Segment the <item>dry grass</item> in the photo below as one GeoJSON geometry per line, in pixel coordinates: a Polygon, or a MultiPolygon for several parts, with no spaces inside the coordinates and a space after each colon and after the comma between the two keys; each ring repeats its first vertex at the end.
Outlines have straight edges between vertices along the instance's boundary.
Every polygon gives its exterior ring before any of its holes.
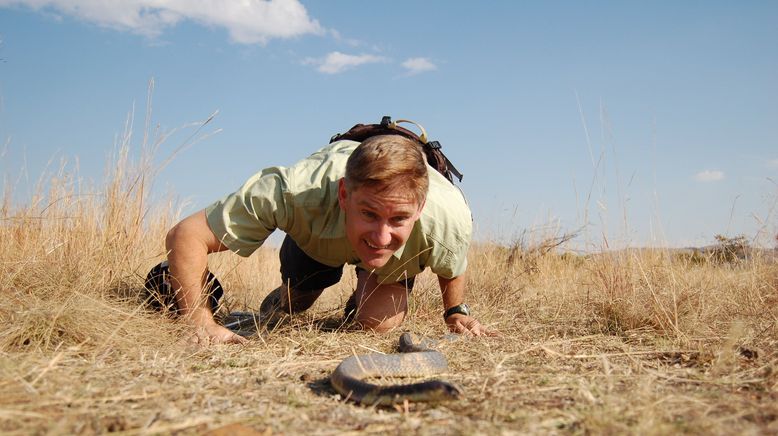
{"type": "MultiPolygon", "coordinates": [[[[137,299],[146,271],[163,257],[163,234],[176,218],[172,204],[148,204],[148,187],[153,174],[148,165],[131,163],[123,149],[103,190],[82,189],[73,175],[60,170],[28,205],[13,205],[7,193],[2,206],[0,245],[0,432],[6,434],[56,433],[202,433],[233,425],[229,431],[254,429],[259,432],[335,434],[348,433],[496,434],[511,433],[778,433],[778,265],[760,258],[734,264],[690,263],[668,251],[633,250],[583,256],[524,246],[475,245],[471,252],[469,300],[481,321],[502,331],[501,337],[458,341],[441,346],[453,369],[446,378],[462,386],[467,394],[461,401],[439,405],[411,404],[396,410],[362,407],[342,402],[326,380],[338,361],[353,353],[391,350],[398,336],[349,331],[340,325],[341,309],[354,284],[350,273],[307,313],[247,346],[216,346],[198,349],[182,342],[182,325],[143,309],[137,299]]],[[[227,254],[213,257],[211,267],[228,291],[230,309],[254,308],[278,282],[276,254],[269,248],[246,260],[227,254]]],[[[434,337],[444,333],[439,294],[434,279],[426,274],[417,283],[406,328],[434,337]]]]}

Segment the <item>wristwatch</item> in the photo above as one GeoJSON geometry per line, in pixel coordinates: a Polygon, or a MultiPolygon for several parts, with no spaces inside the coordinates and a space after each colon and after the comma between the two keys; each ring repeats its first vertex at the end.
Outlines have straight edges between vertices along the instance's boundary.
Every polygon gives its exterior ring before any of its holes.
{"type": "Polygon", "coordinates": [[[462,314],[466,316],[470,316],[470,309],[468,305],[464,303],[451,307],[444,312],[444,320],[450,316],[454,314],[462,314]]]}

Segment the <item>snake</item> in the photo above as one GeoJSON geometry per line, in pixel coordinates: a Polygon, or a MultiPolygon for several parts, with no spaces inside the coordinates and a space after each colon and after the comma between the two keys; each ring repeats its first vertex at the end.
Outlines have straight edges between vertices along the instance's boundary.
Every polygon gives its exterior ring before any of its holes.
{"type": "Polygon", "coordinates": [[[416,383],[389,385],[375,385],[364,380],[373,377],[414,377],[433,376],[448,370],[447,360],[443,354],[431,348],[434,341],[427,339],[415,343],[412,335],[406,331],[400,336],[399,345],[400,353],[385,354],[373,353],[347,357],[339,364],[330,376],[331,385],[346,399],[362,404],[388,406],[406,401],[417,402],[438,402],[458,399],[462,394],[462,390],[455,385],[445,381],[435,379],[416,383]]]}

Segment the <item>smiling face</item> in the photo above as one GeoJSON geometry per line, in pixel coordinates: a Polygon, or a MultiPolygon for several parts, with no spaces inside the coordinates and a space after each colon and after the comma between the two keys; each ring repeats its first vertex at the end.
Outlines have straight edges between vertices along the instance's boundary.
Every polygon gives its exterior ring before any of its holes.
{"type": "Polygon", "coordinates": [[[401,189],[381,189],[370,186],[364,186],[348,191],[345,182],[342,178],[339,183],[338,197],[340,206],[345,214],[346,235],[350,243],[365,266],[372,268],[380,268],[386,264],[394,252],[404,245],[421,213],[423,206],[411,195],[401,189]]]}

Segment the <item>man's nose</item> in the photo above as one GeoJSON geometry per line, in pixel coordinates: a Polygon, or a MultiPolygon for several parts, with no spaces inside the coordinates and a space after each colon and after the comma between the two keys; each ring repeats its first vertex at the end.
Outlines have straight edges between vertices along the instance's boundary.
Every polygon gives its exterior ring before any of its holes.
{"type": "Polygon", "coordinates": [[[392,238],[391,233],[391,229],[388,223],[379,223],[375,231],[375,243],[382,246],[389,245],[392,238]]]}

